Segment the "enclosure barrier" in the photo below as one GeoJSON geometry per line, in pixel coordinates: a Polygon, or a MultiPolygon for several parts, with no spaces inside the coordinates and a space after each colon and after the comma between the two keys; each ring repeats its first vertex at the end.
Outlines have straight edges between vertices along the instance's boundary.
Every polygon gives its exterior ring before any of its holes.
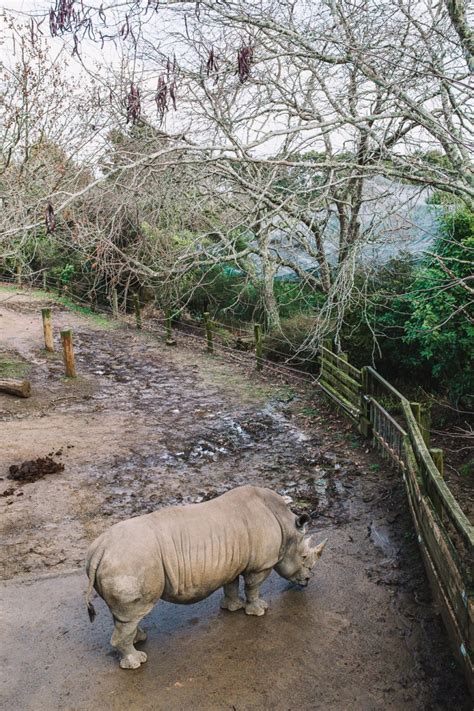
{"type": "Polygon", "coordinates": [[[352,421],[357,422],[361,433],[372,438],[374,446],[401,472],[407,493],[409,505],[429,580],[454,649],[465,673],[471,692],[474,693],[473,658],[474,623],[473,545],[474,541],[474,528],[465,515],[444,480],[441,450],[429,450],[429,416],[418,403],[411,403],[372,367],[365,367],[359,370],[348,363],[346,354],[335,354],[327,340],[321,349],[321,366],[320,385],[324,391],[352,421]]]}
{"type": "MultiPolygon", "coordinates": [[[[428,576],[456,654],[464,670],[471,691],[474,695],[473,659],[474,613],[473,558],[474,527],[470,523],[443,479],[441,450],[429,450],[429,431],[428,418],[418,403],[411,403],[372,367],[355,368],[344,353],[334,353],[331,342],[326,341],[321,349],[321,363],[319,384],[328,397],[358,426],[361,433],[372,438],[374,446],[401,472],[407,493],[409,505],[428,576]]],[[[191,340],[205,342],[209,353],[215,348],[210,331],[212,323],[206,313],[201,337],[188,336],[191,340]]],[[[275,364],[265,360],[265,367],[275,372],[302,378],[308,383],[308,378],[293,368],[275,364]]],[[[255,330],[255,355],[258,370],[263,367],[261,330],[258,326],[255,330]]],[[[139,298],[137,294],[133,299],[137,329],[142,327],[139,298]]],[[[241,362],[242,353],[219,343],[220,350],[241,362]]],[[[171,313],[168,312],[164,321],[164,333],[168,340],[171,336],[171,313]]],[[[111,293],[112,309],[100,309],[108,314],[116,313],[116,297],[111,293]]],[[[81,304],[92,305],[77,297],[70,297],[81,304]]],[[[23,278],[22,286],[35,286],[27,283],[23,278]]]]}

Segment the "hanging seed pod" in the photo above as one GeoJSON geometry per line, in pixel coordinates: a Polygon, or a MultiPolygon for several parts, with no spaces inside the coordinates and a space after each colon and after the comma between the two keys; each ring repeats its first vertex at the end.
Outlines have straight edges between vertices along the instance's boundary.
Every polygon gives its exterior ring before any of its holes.
{"type": "Polygon", "coordinates": [[[141,111],[141,106],[139,90],[137,86],[132,83],[131,86],[130,91],[127,97],[127,124],[130,120],[134,125],[140,117],[141,111]]]}
{"type": "Polygon", "coordinates": [[[250,71],[253,58],[253,50],[251,46],[243,46],[238,52],[237,62],[238,64],[238,75],[241,83],[247,80],[250,74],[250,71]]]}
{"type": "Polygon", "coordinates": [[[168,103],[167,99],[168,95],[168,89],[164,75],[158,78],[157,91],[155,96],[155,100],[157,107],[158,113],[161,119],[162,119],[167,109],[168,103]]]}
{"type": "Polygon", "coordinates": [[[79,24],[80,18],[74,9],[74,0],[57,0],[55,7],[50,10],[50,29],[52,36],[56,36],[57,34],[71,29],[79,24]]]}
{"type": "Polygon", "coordinates": [[[214,50],[215,49],[211,48],[206,65],[206,70],[207,78],[212,72],[216,72],[218,71],[218,67],[215,55],[214,50]]]}
{"type": "Polygon", "coordinates": [[[169,88],[169,94],[173,105],[173,109],[176,111],[177,110],[176,101],[176,82],[174,79],[169,88]]]}
{"type": "Polygon", "coordinates": [[[48,234],[53,233],[56,227],[56,220],[53,207],[49,202],[45,210],[45,219],[46,233],[48,234]]]}

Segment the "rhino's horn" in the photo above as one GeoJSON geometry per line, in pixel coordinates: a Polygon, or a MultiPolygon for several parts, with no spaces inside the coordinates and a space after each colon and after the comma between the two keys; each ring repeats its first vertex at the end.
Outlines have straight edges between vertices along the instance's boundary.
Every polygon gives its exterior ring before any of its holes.
{"type": "Polygon", "coordinates": [[[327,543],[328,539],[326,538],[325,540],[313,548],[312,550],[315,560],[321,557],[323,551],[327,543]]]}

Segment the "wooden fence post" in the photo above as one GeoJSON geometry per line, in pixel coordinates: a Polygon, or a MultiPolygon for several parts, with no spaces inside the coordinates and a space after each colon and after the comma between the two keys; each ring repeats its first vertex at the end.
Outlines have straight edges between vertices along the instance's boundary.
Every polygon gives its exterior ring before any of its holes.
{"type": "Polygon", "coordinates": [[[43,290],[47,291],[47,270],[44,270],[42,276],[43,290]]]}
{"type": "Polygon", "coordinates": [[[113,319],[117,319],[119,315],[118,306],[118,296],[117,289],[113,287],[111,297],[112,305],[112,309],[113,319]]]}
{"type": "Polygon", "coordinates": [[[173,339],[172,334],[172,313],[169,309],[167,312],[166,319],[166,345],[171,346],[177,345],[176,344],[176,340],[173,339]]]}
{"type": "MultiPolygon", "coordinates": [[[[333,344],[331,339],[324,339],[322,343],[322,346],[328,350],[332,352],[333,350],[333,344]]],[[[324,352],[321,348],[321,361],[320,374],[323,375],[324,371],[324,363],[325,361],[324,356],[324,352]]]]}
{"type": "Polygon", "coordinates": [[[74,353],[73,349],[72,330],[70,329],[66,329],[61,331],[61,337],[63,349],[63,355],[65,367],[66,375],[67,377],[74,378],[76,377],[76,371],[74,353]]]}
{"type": "Polygon", "coordinates": [[[212,354],[214,351],[213,340],[212,325],[209,312],[204,312],[203,314],[205,326],[207,343],[207,352],[212,354]]]}
{"type": "Polygon", "coordinates": [[[133,303],[135,314],[136,324],[136,328],[141,331],[142,326],[141,315],[139,297],[137,293],[133,294],[133,303]]]}
{"type": "Polygon", "coordinates": [[[431,419],[431,407],[429,403],[424,403],[420,408],[420,427],[423,438],[425,443],[428,448],[430,443],[431,419]]]}
{"type": "Polygon", "coordinates": [[[361,381],[360,404],[361,413],[359,423],[359,432],[366,437],[370,437],[372,434],[372,425],[370,421],[370,413],[369,402],[365,399],[368,394],[368,374],[367,367],[365,366],[361,368],[361,381]]]}
{"type": "Polygon", "coordinates": [[[416,421],[419,427],[421,426],[421,408],[420,403],[416,402],[410,402],[411,409],[412,411],[416,421]]]}
{"type": "Polygon", "coordinates": [[[260,324],[255,324],[254,327],[255,345],[256,361],[256,365],[257,371],[261,371],[263,367],[263,359],[262,355],[263,347],[262,341],[261,328],[260,324]]]}
{"type": "Polygon", "coordinates": [[[21,264],[17,262],[16,265],[16,278],[17,286],[20,287],[21,287],[22,283],[22,271],[21,264]]]}
{"type": "Polygon", "coordinates": [[[52,326],[51,315],[51,310],[52,309],[48,308],[41,309],[43,325],[44,340],[45,344],[45,349],[50,352],[54,352],[54,346],[52,326]]]}
{"type": "Polygon", "coordinates": [[[435,465],[443,478],[444,478],[444,454],[442,449],[436,448],[430,448],[429,451],[435,465]]]}
{"type": "MultiPolygon", "coordinates": [[[[339,357],[343,362],[348,363],[348,355],[345,353],[342,352],[338,354],[339,356],[339,357]]],[[[343,368],[345,367],[341,364],[340,363],[340,367],[342,371],[347,373],[347,368],[343,368]]]]}

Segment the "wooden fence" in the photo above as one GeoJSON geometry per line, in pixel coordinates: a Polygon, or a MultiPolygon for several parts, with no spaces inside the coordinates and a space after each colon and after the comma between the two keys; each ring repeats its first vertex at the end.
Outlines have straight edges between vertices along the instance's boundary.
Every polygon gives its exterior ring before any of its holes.
{"type": "Polygon", "coordinates": [[[348,364],[345,354],[334,354],[327,341],[321,350],[321,366],[320,385],[327,395],[354,421],[358,423],[361,433],[372,438],[374,444],[401,472],[407,493],[409,505],[428,576],[455,652],[464,670],[471,692],[474,693],[473,659],[474,621],[473,545],[474,541],[474,528],[465,515],[444,480],[441,450],[429,449],[429,418],[418,403],[411,403],[372,367],[365,367],[359,370],[348,364]]]}

